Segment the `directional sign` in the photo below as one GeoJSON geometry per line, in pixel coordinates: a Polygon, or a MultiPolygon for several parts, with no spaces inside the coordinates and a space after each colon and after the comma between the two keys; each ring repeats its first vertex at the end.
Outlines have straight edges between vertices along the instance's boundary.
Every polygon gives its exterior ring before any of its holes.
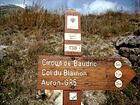
{"type": "Polygon", "coordinates": [[[77,41],[75,40],[80,41],[81,41],[81,34],[79,33],[65,33],[64,36],[64,40],[77,41]]]}
{"type": "Polygon", "coordinates": [[[63,56],[64,57],[58,56],[39,56],[38,67],[38,74],[37,89],[62,90],[74,90],[72,89],[81,90],[120,90],[124,89],[131,80],[136,74],[128,65],[124,63],[124,61],[120,58],[108,58],[110,59],[103,58],[99,59],[95,58],[79,57],[75,57],[75,58],[63,56]]]}
{"type": "Polygon", "coordinates": [[[81,44],[65,44],[65,51],[68,52],[81,52],[81,44]]]}

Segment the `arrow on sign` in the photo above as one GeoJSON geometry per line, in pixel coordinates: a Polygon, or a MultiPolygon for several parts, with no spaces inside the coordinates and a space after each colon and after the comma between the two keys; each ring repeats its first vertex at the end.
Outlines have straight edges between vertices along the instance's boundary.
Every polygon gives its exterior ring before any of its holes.
{"type": "Polygon", "coordinates": [[[58,90],[120,90],[124,89],[127,85],[133,78],[136,74],[121,58],[108,58],[110,59],[104,58],[99,59],[95,58],[79,57],[71,58],[73,57],[59,56],[39,56],[38,67],[38,74],[37,89],[41,89],[58,90]]]}

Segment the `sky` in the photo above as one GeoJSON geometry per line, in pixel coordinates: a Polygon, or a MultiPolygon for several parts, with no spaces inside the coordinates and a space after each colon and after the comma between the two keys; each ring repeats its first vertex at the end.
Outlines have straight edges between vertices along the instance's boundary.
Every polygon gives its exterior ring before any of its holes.
{"type": "MultiPolygon", "coordinates": [[[[74,9],[78,11],[83,14],[93,13],[96,14],[104,13],[108,10],[120,11],[124,10],[122,11],[127,11],[131,12],[134,11],[134,7],[135,7],[133,2],[136,1],[134,0],[26,0],[24,4],[24,0],[0,0],[0,5],[14,4],[22,7],[25,7],[25,3],[27,5],[32,5],[33,1],[38,1],[42,6],[48,10],[53,10],[63,7],[63,8],[74,9]]],[[[140,12],[140,0],[136,0],[137,1],[139,2],[139,6],[138,7],[140,12]]]]}

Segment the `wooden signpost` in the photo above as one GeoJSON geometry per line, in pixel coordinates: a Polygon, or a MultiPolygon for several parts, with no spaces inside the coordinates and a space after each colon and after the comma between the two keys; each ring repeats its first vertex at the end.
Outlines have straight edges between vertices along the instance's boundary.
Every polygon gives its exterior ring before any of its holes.
{"type": "Polygon", "coordinates": [[[49,56],[39,56],[38,69],[38,81],[37,88],[39,89],[43,89],[62,90],[120,90],[124,89],[131,80],[135,75],[135,73],[128,65],[124,63],[122,59],[118,58],[103,59],[99,59],[83,57],[75,57],[73,60],[73,57],[49,56]]]}
{"type": "Polygon", "coordinates": [[[80,105],[81,103],[81,90],[120,90],[124,89],[127,85],[133,78],[136,74],[121,58],[100,58],[84,57],[80,57],[81,53],[81,36],[80,17],[80,13],[77,12],[73,10],[70,10],[66,12],[65,16],[65,20],[64,49],[64,55],[66,56],[39,56],[38,65],[38,72],[37,89],[59,90],[64,90],[64,99],[63,104],[66,105],[80,105]]]}
{"type": "MultiPolygon", "coordinates": [[[[65,12],[65,27],[64,42],[64,55],[69,56],[81,56],[81,28],[80,13],[74,10],[69,10],[65,12]]],[[[68,90],[64,90],[63,93],[64,100],[63,103],[65,105],[80,105],[81,103],[81,91],[77,90],[76,89],[73,94],[73,91],[68,90]],[[73,99],[74,98],[70,99],[70,97],[76,97],[73,99]],[[76,95],[73,95],[74,94],[76,95]]],[[[75,87],[73,86],[72,86],[73,88],[75,87]]]]}

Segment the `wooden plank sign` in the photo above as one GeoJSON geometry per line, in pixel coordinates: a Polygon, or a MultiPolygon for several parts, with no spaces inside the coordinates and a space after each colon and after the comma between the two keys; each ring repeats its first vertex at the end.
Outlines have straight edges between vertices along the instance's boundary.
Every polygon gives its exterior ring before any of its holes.
{"type": "Polygon", "coordinates": [[[120,90],[124,89],[131,80],[136,74],[127,64],[125,64],[121,58],[113,58],[105,59],[107,58],[101,59],[82,57],[77,57],[71,58],[73,57],[59,56],[39,56],[38,67],[38,74],[37,89],[41,89],[58,90],[105,90],[120,90]]]}
{"type": "Polygon", "coordinates": [[[81,30],[80,17],[80,13],[74,10],[68,10],[67,12],[66,10],[65,17],[65,26],[64,41],[65,39],[64,44],[64,55],[68,55],[71,56],[75,55],[76,56],[80,56],[81,54],[81,30]]]}
{"type": "Polygon", "coordinates": [[[80,17],[80,13],[76,11],[71,9],[71,10],[66,11],[65,14],[65,33],[81,33],[81,26],[80,17]]]}

